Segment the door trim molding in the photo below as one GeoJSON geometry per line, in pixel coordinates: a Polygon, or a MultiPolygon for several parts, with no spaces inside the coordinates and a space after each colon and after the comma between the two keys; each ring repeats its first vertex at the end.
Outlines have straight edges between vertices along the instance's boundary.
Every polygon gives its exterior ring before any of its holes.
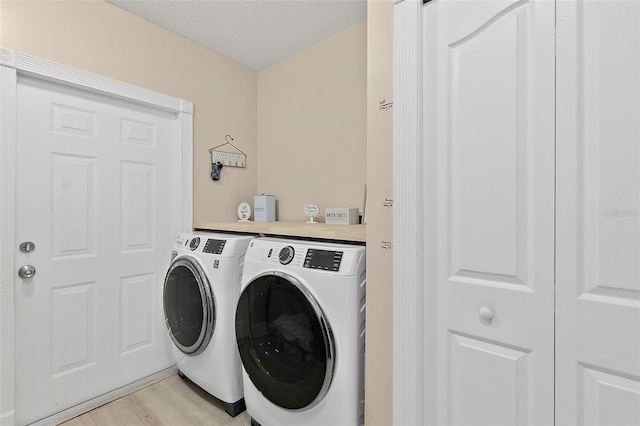
{"type": "Polygon", "coordinates": [[[423,318],[424,302],[423,298],[424,226],[423,164],[422,93],[422,1],[406,0],[393,4],[393,89],[394,97],[393,120],[393,188],[394,198],[393,231],[394,238],[393,263],[393,423],[400,425],[423,425],[427,419],[423,411],[423,402],[428,393],[424,386],[424,350],[423,345],[424,333],[423,318]]]}
{"type": "Polygon", "coordinates": [[[188,101],[130,84],[91,73],[12,50],[0,47],[0,65],[16,69],[19,75],[31,76],[36,78],[101,94],[146,105],[176,113],[180,112],[193,114],[193,103],[188,101]]]}
{"type": "Polygon", "coordinates": [[[0,425],[15,424],[15,290],[14,286],[16,258],[15,252],[16,160],[17,135],[16,130],[17,84],[19,76],[28,76],[66,86],[175,113],[179,140],[175,147],[174,157],[178,164],[178,175],[183,177],[177,189],[181,201],[175,204],[175,216],[179,221],[181,231],[192,231],[192,208],[193,103],[185,100],[39,58],[0,47],[0,247],[0,375],[2,379],[0,386],[0,425]]]}
{"type": "MultiPolygon", "coordinates": [[[[15,189],[16,167],[15,161],[16,155],[16,69],[0,65],[0,257],[1,261],[0,268],[0,378],[0,425],[10,425],[15,424],[15,294],[14,288],[15,270],[15,189]]],[[[5,56],[0,53],[0,60],[5,56]]]]}

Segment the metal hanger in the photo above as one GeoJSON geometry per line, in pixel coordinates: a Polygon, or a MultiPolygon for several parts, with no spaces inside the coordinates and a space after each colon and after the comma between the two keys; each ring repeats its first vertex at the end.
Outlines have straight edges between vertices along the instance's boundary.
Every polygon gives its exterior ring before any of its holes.
{"type": "Polygon", "coordinates": [[[237,151],[246,156],[246,153],[245,153],[237,147],[231,142],[232,141],[234,140],[231,136],[227,134],[225,137],[226,142],[217,146],[214,147],[208,150],[211,154],[215,149],[222,147],[226,145],[230,145],[237,150],[237,151]],[[230,142],[229,139],[231,139],[231,140],[230,142]]]}

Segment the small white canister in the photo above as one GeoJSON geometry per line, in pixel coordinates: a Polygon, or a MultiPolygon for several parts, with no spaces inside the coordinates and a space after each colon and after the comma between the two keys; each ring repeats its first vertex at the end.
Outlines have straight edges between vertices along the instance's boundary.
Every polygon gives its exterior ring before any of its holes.
{"type": "Polygon", "coordinates": [[[276,220],[275,203],[275,195],[255,195],[254,198],[254,222],[272,222],[276,220]]]}

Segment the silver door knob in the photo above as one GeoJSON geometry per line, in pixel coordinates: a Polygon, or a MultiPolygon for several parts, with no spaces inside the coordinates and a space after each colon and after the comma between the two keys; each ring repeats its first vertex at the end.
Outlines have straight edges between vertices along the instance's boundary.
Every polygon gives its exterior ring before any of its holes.
{"type": "Polygon", "coordinates": [[[20,278],[27,279],[31,278],[35,275],[36,271],[35,267],[31,265],[24,265],[19,269],[18,274],[20,278]]]}

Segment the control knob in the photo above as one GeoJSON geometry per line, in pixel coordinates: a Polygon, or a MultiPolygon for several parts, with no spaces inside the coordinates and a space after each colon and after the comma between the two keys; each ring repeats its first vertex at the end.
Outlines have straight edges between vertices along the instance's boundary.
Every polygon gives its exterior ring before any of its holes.
{"type": "Polygon", "coordinates": [[[192,251],[193,251],[197,249],[200,243],[200,237],[195,237],[190,241],[189,246],[192,251]]]}
{"type": "Polygon", "coordinates": [[[293,247],[289,246],[285,246],[287,247],[282,248],[279,253],[279,259],[281,264],[285,265],[289,264],[293,260],[295,252],[293,247]]]}

